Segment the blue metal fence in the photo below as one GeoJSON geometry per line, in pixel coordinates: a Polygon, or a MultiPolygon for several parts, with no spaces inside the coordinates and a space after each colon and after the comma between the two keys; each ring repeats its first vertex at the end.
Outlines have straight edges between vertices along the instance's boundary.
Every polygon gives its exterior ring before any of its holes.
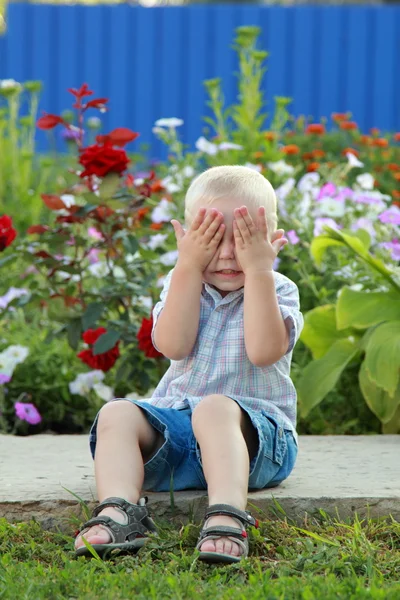
{"type": "Polygon", "coordinates": [[[160,155],[160,144],[155,142],[151,129],[156,118],[175,116],[183,118],[185,122],[181,132],[186,142],[193,143],[202,132],[206,98],[203,82],[206,78],[221,77],[227,103],[233,102],[236,94],[236,56],[231,46],[235,28],[241,25],[260,25],[262,32],[259,45],[270,53],[264,87],[268,110],[273,109],[273,97],[279,95],[293,97],[291,111],[296,115],[328,116],[333,112],[352,111],[362,130],[372,127],[394,131],[400,128],[400,6],[301,6],[287,7],[248,5],[230,5],[148,8],[124,5],[114,6],[63,6],[24,4],[10,4],[7,13],[7,33],[0,37],[0,79],[11,78],[18,80],[39,79],[45,83],[40,108],[56,113],[71,106],[71,98],[66,89],[86,81],[98,96],[110,97],[110,111],[105,116],[105,129],[125,125],[141,132],[141,141],[152,143],[152,156],[160,155]]]}

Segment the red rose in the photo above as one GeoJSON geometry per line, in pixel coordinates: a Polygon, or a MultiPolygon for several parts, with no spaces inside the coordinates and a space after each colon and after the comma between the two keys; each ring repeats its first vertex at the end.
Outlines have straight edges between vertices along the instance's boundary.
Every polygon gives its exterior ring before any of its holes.
{"type": "Polygon", "coordinates": [[[120,175],[126,170],[130,161],[127,156],[125,150],[121,149],[116,149],[108,144],[102,145],[94,144],[81,150],[81,154],[79,162],[85,169],[80,175],[81,178],[87,176],[95,175],[99,177],[104,177],[109,173],[117,173],[120,175]]]}
{"type": "MultiPolygon", "coordinates": [[[[77,357],[83,362],[94,369],[99,369],[105,372],[112,368],[120,355],[119,348],[119,341],[115,346],[106,352],[101,354],[95,355],[93,353],[92,348],[86,349],[77,354],[77,357]]],[[[105,328],[101,327],[95,330],[89,329],[83,333],[82,338],[85,343],[92,345],[97,341],[97,339],[107,331],[105,328]]]]}
{"type": "Polygon", "coordinates": [[[153,324],[152,315],[149,319],[143,318],[141,327],[137,335],[139,349],[143,351],[147,357],[152,358],[156,358],[163,357],[163,354],[157,351],[152,342],[151,335],[153,324]]]}
{"type": "Polygon", "coordinates": [[[6,248],[12,243],[15,238],[17,234],[16,230],[12,226],[12,218],[4,214],[0,219],[0,251],[2,251],[6,248]]]}

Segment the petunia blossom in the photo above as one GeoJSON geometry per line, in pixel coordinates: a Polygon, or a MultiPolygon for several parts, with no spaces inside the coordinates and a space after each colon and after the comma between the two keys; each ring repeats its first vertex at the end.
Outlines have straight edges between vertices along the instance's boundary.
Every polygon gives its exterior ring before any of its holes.
{"type": "Polygon", "coordinates": [[[11,376],[7,374],[3,373],[0,373],[0,385],[2,385],[11,381],[11,376]]]}
{"type": "Polygon", "coordinates": [[[203,136],[202,136],[196,141],[195,145],[196,149],[207,154],[212,156],[217,154],[219,149],[217,145],[209,141],[203,136]]]}
{"type": "Polygon", "coordinates": [[[346,155],[348,162],[351,167],[360,167],[360,168],[364,167],[364,163],[362,163],[353,153],[347,152],[346,155]]]}
{"type": "Polygon", "coordinates": [[[222,142],[219,146],[219,150],[223,151],[226,150],[242,150],[243,148],[243,146],[234,143],[228,142],[222,142]]]}
{"type": "Polygon", "coordinates": [[[7,308],[8,304],[15,299],[25,295],[29,294],[28,290],[24,288],[20,288],[10,287],[6,294],[4,296],[0,296],[0,309],[4,309],[7,308]]]}
{"type": "Polygon", "coordinates": [[[378,218],[381,222],[386,224],[389,223],[396,225],[400,225],[400,209],[396,206],[394,205],[377,216],[379,217],[378,218]]]}
{"type": "Polygon", "coordinates": [[[393,239],[392,241],[388,242],[384,242],[380,244],[378,244],[382,247],[383,247],[391,252],[391,258],[395,261],[400,261],[400,239],[393,239]]]}
{"type": "Polygon", "coordinates": [[[300,239],[297,234],[295,230],[290,230],[286,232],[286,236],[290,244],[295,245],[299,243],[300,241],[300,239]]]}
{"type": "Polygon", "coordinates": [[[41,422],[42,418],[36,407],[32,403],[28,403],[16,402],[14,405],[15,411],[18,418],[27,422],[32,425],[35,425],[41,422]]]}
{"type": "Polygon", "coordinates": [[[179,118],[172,117],[170,118],[163,118],[159,119],[155,122],[155,126],[161,128],[165,127],[166,128],[175,128],[183,125],[184,121],[183,120],[179,118]]]}
{"type": "Polygon", "coordinates": [[[369,173],[364,173],[362,174],[361,174],[356,177],[356,181],[361,188],[361,189],[366,190],[373,190],[374,186],[374,176],[369,173]]]}
{"type": "Polygon", "coordinates": [[[154,209],[151,214],[151,219],[153,223],[157,223],[168,222],[173,218],[174,214],[175,205],[167,200],[165,197],[159,203],[154,209]]]}
{"type": "Polygon", "coordinates": [[[283,175],[287,174],[289,175],[293,174],[295,170],[293,166],[290,165],[283,160],[277,160],[279,161],[269,162],[267,165],[269,169],[278,175],[283,175]]]}
{"type": "Polygon", "coordinates": [[[327,226],[333,229],[337,230],[341,229],[341,226],[335,221],[331,218],[327,218],[321,217],[322,218],[317,218],[315,219],[315,223],[313,235],[316,236],[322,235],[324,232],[324,227],[327,226]]]}

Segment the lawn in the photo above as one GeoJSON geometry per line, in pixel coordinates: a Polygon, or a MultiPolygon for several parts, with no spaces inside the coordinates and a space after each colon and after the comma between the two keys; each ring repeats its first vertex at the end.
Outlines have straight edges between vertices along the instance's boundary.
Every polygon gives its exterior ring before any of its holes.
{"type": "Polygon", "coordinates": [[[400,524],[390,519],[357,519],[341,522],[323,513],[298,525],[283,517],[269,521],[261,514],[260,529],[251,531],[251,557],[239,565],[213,566],[200,563],[194,548],[200,526],[190,523],[186,525],[156,520],[160,530],[159,538],[153,537],[137,556],[118,556],[104,562],[96,559],[74,558],[72,535],[43,531],[37,522],[12,524],[0,519],[0,598],[9,600],[108,599],[116,600],[137,599],[209,599],[240,600],[245,599],[280,600],[285,599],[320,600],[364,598],[383,599],[398,599],[400,595],[400,524]]]}

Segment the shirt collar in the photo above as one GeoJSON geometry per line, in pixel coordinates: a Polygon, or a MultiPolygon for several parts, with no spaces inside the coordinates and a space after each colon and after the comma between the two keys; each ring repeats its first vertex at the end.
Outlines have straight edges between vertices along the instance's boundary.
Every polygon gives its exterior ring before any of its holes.
{"type": "Polygon", "coordinates": [[[239,297],[243,295],[244,289],[243,287],[237,290],[233,291],[229,293],[224,297],[220,294],[221,293],[209,284],[203,281],[203,288],[213,299],[216,304],[226,304],[231,302],[239,297]]]}

